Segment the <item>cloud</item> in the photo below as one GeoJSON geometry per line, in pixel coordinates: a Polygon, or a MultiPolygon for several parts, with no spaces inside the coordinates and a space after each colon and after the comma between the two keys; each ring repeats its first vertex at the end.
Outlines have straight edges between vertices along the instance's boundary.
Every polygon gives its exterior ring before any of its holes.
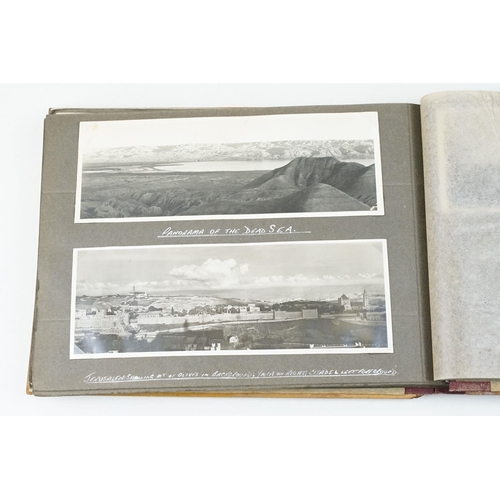
{"type": "Polygon", "coordinates": [[[171,282],[167,280],[163,281],[158,281],[152,280],[154,281],[143,281],[133,282],[129,284],[125,287],[127,291],[132,291],[134,285],[137,292],[138,291],[143,291],[143,289],[148,290],[154,289],[155,290],[162,290],[166,289],[170,286],[171,282]]]}
{"type": "Polygon", "coordinates": [[[239,264],[233,259],[229,259],[222,261],[218,259],[209,259],[200,265],[185,265],[171,269],[170,275],[180,281],[184,282],[188,282],[192,285],[197,285],[215,288],[226,287],[241,284],[245,276],[249,271],[249,264],[239,264]]]}
{"type": "Polygon", "coordinates": [[[320,285],[324,286],[343,285],[381,283],[383,283],[383,275],[367,274],[360,274],[353,276],[349,275],[335,276],[337,275],[308,276],[301,274],[291,276],[285,276],[279,275],[259,277],[251,283],[256,286],[284,286],[288,285],[307,286],[316,286],[320,285]]]}
{"type": "Polygon", "coordinates": [[[109,282],[106,283],[102,282],[90,283],[87,281],[78,281],[76,284],[76,289],[77,293],[83,294],[87,294],[87,293],[104,295],[109,294],[115,294],[119,292],[122,286],[115,283],[109,282]]]}
{"type": "Polygon", "coordinates": [[[253,282],[254,285],[268,285],[291,284],[314,284],[323,280],[321,278],[309,277],[302,274],[300,274],[293,276],[284,276],[278,275],[262,277],[257,278],[253,282]]]}

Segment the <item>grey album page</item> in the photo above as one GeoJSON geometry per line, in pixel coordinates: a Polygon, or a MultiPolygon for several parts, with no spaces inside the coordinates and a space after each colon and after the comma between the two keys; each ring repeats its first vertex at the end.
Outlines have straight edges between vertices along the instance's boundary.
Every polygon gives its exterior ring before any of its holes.
{"type": "Polygon", "coordinates": [[[37,299],[30,381],[34,394],[49,395],[179,391],[269,390],[362,387],[400,387],[432,383],[421,139],[419,106],[402,104],[292,108],[143,110],[57,110],[46,117],[42,190],[37,299]]]}
{"type": "Polygon", "coordinates": [[[499,313],[500,281],[500,94],[484,92],[451,92],[434,94],[425,97],[422,102],[422,118],[430,287],[434,367],[436,379],[500,379],[500,317],[499,313]]]}

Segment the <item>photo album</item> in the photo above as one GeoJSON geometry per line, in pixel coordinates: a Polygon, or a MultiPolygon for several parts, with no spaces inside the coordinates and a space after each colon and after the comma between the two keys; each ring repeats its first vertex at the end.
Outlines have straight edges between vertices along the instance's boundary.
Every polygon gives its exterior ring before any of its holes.
{"type": "Polygon", "coordinates": [[[433,393],[500,394],[500,94],[485,92],[446,92],[425,96],[420,104],[390,104],[262,108],[81,109],[51,109],[45,120],[36,298],[27,392],[36,396],[109,395],[411,398],[433,393]]]}

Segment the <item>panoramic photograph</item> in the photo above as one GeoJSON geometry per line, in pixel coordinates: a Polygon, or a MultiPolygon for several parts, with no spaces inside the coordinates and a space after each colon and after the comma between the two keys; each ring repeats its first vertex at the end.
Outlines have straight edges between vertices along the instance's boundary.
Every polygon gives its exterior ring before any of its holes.
{"type": "Polygon", "coordinates": [[[74,250],[70,357],[74,359],[111,357],[243,355],[334,353],[352,354],[393,352],[386,240],[356,240],[274,243],[87,248],[74,250]]]}
{"type": "Polygon", "coordinates": [[[232,117],[182,118],[101,122],[84,122],[80,124],[76,222],[105,222],[228,218],[308,216],[383,215],[382,181],[377,113],[325,113],[320,114],[232,117]]]}

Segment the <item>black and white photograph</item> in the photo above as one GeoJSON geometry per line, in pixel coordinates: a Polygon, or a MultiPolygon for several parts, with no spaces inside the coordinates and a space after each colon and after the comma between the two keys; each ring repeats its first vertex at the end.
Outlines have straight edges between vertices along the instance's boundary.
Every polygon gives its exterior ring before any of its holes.
{"type": "Polygon", "coordinates": [[[360,112],[158,119],[88,122],[80,124],[75,222],[119,222],[257,217],[262,218],[288,217],[384,215],[378,120],[377,112],[360,112]]]}
{"type": "Polygon", "coordinates": [[[392,336],[386,240],[351,240],[266,243],[87,248],[73,250],[72,335],[70,353],[71,359],[88,358],[155,356],[237,355],[336,353],[392,353],[392,336]]]}

